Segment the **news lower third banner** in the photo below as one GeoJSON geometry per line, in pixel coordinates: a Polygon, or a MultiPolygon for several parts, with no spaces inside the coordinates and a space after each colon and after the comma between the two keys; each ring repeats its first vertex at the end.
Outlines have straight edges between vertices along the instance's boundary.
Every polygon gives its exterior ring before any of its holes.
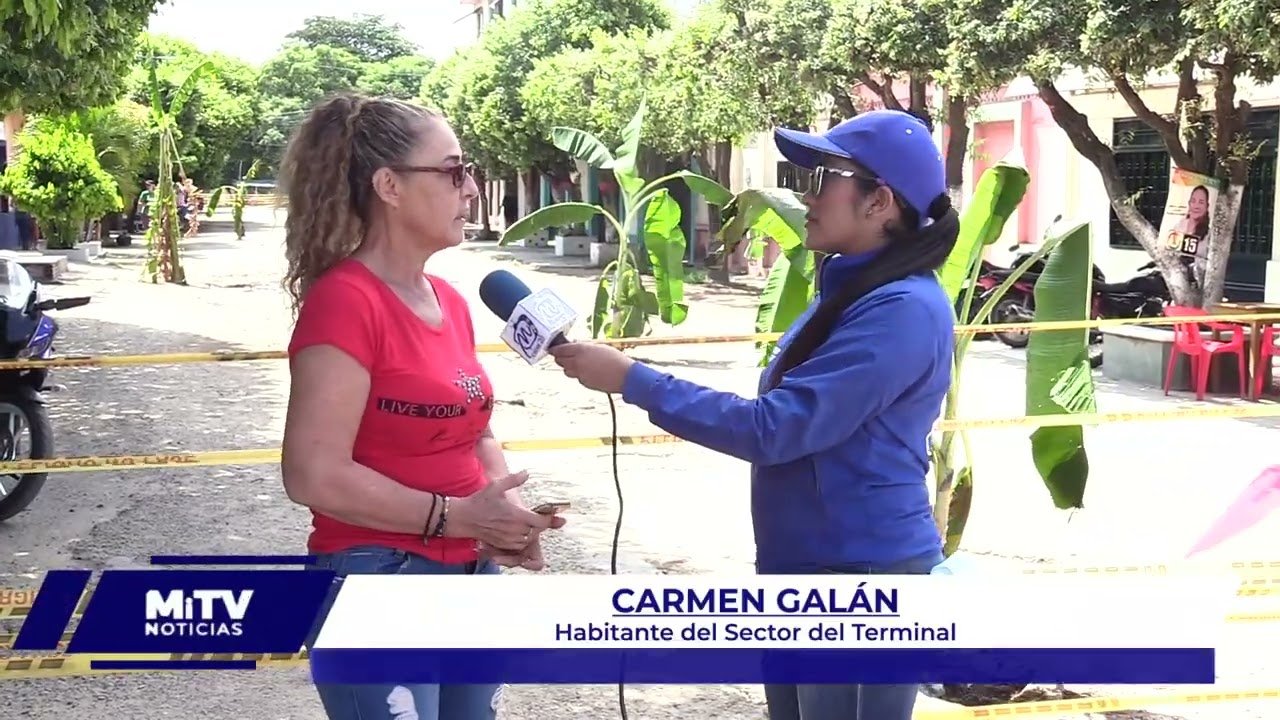
{"type": "Polygon", "coordinates": [[[1151,684],[1214,682],[1215,649],[1240,580],[1232,575],[1142,577],[1038,575],[871,576],[861,575],[775,576],[351,575],[340,581],[329,571],[305,568],[286,570],[107,570],[86,603],[81,602],[89,571],[48,572],[14,643],[14,650],[54,650],[66,629],[75,624],[66,652],[94,654],[94,667],[152,669],[253,667],[252,660],[173,662],[101,659],[104,654],[201,653],[294,653],[308,644],[313,678],[320,683],[879,683],[912,682],[1151,684]]]}

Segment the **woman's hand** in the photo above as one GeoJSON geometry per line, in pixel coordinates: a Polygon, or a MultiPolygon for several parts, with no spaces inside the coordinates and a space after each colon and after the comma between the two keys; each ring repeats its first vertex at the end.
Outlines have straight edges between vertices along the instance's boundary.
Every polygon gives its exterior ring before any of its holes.
{"type": "Polygon", "coordinates": [[[510,551],[492,547],[482,543],[480,550],[482,555],[488,557],[501,566],[506,567],[518,567],[532,571],[540,571],[546,567],[540,543],[541,531],[536,531],[527,546],[521,551],[510,551]]]}
{"type": "Polygon", "coordinates": [[[445,536],[473,538],[490,547],[520,553],[536,538],[536,534],[542,530],[562,527],[566,521],[558,516],[540,515],[511,502],[506,496],[507,492],[523,484],[528,478],[528,471],[521,471],[495,481],[473,495],[452,500],[445,531],[445,536]]]}
{"type": "Polygon", "coordinates": [[[550,348],[549,352],[568,377],[576,379],[583,385],[591,389],[608,393],[621,393],[628,370],[636,361],[611,346],[587,343],[565,343],[550,348]]]}

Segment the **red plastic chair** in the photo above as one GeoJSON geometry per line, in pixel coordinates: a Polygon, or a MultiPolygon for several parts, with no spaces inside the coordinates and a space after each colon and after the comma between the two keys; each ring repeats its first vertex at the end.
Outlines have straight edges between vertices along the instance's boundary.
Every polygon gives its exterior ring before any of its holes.
{"type": "Polygon", "coordinates": [[[1255,397],[1261,398],[1264,385],[1269,386],[1272,373],[1272,358],[1280,354],[1280,346],[1276,345],[1275,326],[1267,325],[1262,330],[1260,354],[1259,362],[1254,379],[1254,393],[1255,397]]]}
{"type": "MultiPolygon", "coordinates": [[[[1175,336],[1165,376],[1164,391],[1168,396],[1172,381],[1174,366],[1179,355],[1186,355],[1189,359],[1192,379],[1198,400],[1203,400],[1207,386],[1210,367],[1214,356],[1222,354],[1237,354],[1239,365],[1240,395],[1244,397],[1247,391],[1246,380],[1247,370],[1244,327],[1238,325],[1210,322],[1201,323],[1193,320],[1174,324],[1175,336]],[[1203,340],[1200,329],[1202,324],[1219,331],[1231,330],[1234,336],[1227,342],[1203,340]]],[[[1166,316],[1195,318],[1209,315],[1204,309],[1183,306],[1169,305],[1163,310],[1166,316]]]]}

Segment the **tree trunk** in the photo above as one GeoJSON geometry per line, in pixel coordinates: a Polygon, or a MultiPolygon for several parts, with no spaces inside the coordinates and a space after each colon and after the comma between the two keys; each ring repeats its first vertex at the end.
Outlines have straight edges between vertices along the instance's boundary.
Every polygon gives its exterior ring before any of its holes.
{"type": "Polygon", "coordinates": [[[490,216],[490,201],[488,193],[488,176],[482,169],[476,168],[475,177],[478,189],[478,203],[480,216],[480,223],[482,226],[482,236],[487,239],[492,232],[490,216]]]}
{"type": "Polygon", "coordinates": [[[1052,81],[1036,79],[1036,83],[1041,100],[1049,107],[1052,117],[1069,138],[1074,148],[1098,169],[1106,192],[1119,221],[1151,256],[1164,277],[1175,303],[1196,306],[1201,304],[1199,289],[1189,275],[1176,250],[1163,247],[1158,241],[1156,229],[1134,206],[1120,176],[1114,153],[1111,148],[1100,140],[1089,125],[1086,117],[1073,107],[1067,99],[1061,95],[1052,81]]]}
{"type": "Polygon", "coordinates": [[[965,98],[948,96],[946,103],[946,125],[949,133],[946,151],[945,166],[946,185],[953,207],[959,210],[962,202],[964,166],[970,131],[967,121],[967,102],[965,98]]]}
{"type": "Polygon", "coordinates": [[[927,103],[927,79],[912,75],[909,80],[909,112],[921,119],[932,132],[934,128],[933,118],[927,103]]]}
{"type": "Polygon", "coordinates": [[[526,214],[532,213],[539,208],[540,202],[540,177],[537,170],[531,169],[524,173],[525,198],[526,204],[526,214]]]}
{"type": "Polygon", "coordinates": [[[3,119],[5,136],[7,138],[6,159],[7,163],[12,163],[16,156],[19,146],[17,139],[17,135],[24,129],[26,117],[23,110],[19,109],[5,114],[3,119]]]}
{"type": "Polygon", "coordinates": [[[1244,192],[1244,185],[1232,183],[1220,194],[1213,208],[1213,227],[1203,268],[1199,270],[1201,277],[1200,285],[1203,289],[1200,305],[1207,308],[1222,300],[1225,288],[1225,277],[1240,207],[1244,192]]]}

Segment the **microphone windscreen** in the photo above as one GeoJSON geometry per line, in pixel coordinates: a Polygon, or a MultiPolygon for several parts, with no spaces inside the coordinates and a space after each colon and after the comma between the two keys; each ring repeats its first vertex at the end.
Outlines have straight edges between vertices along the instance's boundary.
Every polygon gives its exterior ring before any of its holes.
{"type": "Polygon", "coordinates": [[[532,293],[531,289],[511,273],[505,270],[496,270],[487,275],[480,284],[479,291],[482,302],[496,315],[505,321],[509,319],[517,304],[532,293]]]}

